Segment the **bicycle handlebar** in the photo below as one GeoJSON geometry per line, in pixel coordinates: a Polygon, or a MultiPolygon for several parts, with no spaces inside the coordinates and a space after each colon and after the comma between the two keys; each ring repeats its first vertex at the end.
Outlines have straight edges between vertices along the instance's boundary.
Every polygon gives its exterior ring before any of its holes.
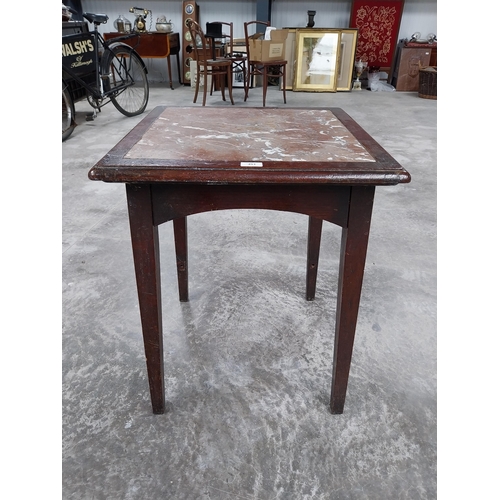
{"type": "MultiPolygon", "coordinates": [[[[88,21],[96,25],[102,24],[106,24],[109,18],[106,14],[98,14],[90,13],[84,12],[86,13],[82,13],[83,17],[88,21]]],[[[81,14],[73,8],[69,6],[65,6],[65,8],[73,14],[77,15],[81,14]]]]}

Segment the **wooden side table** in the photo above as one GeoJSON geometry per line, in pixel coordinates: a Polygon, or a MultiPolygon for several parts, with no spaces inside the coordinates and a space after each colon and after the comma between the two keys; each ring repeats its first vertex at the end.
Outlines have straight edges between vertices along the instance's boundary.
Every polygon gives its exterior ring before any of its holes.
{"type": "Polygon", "coordinates": [[[159,243],[157,226],[173,220],[180,301],[188,301],[187,216],[215,210],[244,208],[288,211],[309,215],[306,281],[306,300],[314,300],[323,219],[342,227],[340,264],[337,300],[333,371],[330,405],[331,413],[343,413],[351,361],[375,191],[375,187],[410,182],[410,174],[350,117],[340,109],[306,108],[224,108],[224,120],[220,119],[221,110],[208,107],[162,107],[156,108],[145,118],[89,171],[90,180],[126,183],[130,226],[145,350],[153,412],[159,414],[165,411],[159,243]]]}
{"type": "MultiPolygon", "coordinates": [[[[176,55],[179,83],[181,83],[181,78],[179,56],[180,48],[179,33],[149,32],[144,33],[137,33],[138,36],[122,41],[135,49],[142,58],[166,58],[170,88],[173,89],[171,70],[170,55],[176,55]]],[[[103,34],[104,39],[107,41],[123,35],[123,33],[113,32],[103,34]]]]}

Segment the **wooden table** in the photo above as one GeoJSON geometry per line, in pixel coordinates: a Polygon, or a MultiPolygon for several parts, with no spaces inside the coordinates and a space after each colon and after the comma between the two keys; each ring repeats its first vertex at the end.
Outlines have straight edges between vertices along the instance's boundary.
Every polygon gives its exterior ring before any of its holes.
{"type": "MultiPolygon", "coordinates": [[[[152,32],[137,33],[137,36],[129,39],[123,40],[123,42],[133,47],[142,58],[166,58],[170,88],[173,89],[171,70],[170,55],[176,55],[179,83],[181,82],[181,78],[179,56],[180,48],[179,33],[152,32]]],[[[113,32],[111,33],[104,33],[103,36],[106,41],[118,37],[123,36],[123,33],[113,32]]]]}
{"type": "Polygon", "coordinates": [[[223,121],[220,108],[198,107],[157,107],[90,170],[89,177],[93,180],[125,183],[143,334],[153,412],[159,414],[165,412],[158,225],[173,220],[180,301],[188,301],[187,216],[212,210],[248,208],[289,211],[309,215],[306,281],[306,300],[314,300],[317,270],[323,220],[339,225],[342,229],[330,411],[336,414],[343,413],[353,347],[371,219],[375,187],[410,182],[410,175],[367,133],[341,109],[297,108],[225,108],[223,121]]]}

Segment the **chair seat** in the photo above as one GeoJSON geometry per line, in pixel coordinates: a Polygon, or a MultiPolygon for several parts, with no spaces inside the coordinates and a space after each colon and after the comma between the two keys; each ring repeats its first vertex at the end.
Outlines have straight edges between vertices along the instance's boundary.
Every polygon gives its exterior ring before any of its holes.
{"type": "Polygon", "coordinates": [[[261,65],[262,66],[271,66],[275,65],[278,66],[282,66],[286,64],[287,62],[286,60],[266,61],[265,62],[261,61],[257,61],[249,60],[249,63],[254,65],[257,66],[261,65]]]}
{"type": "Polygon", "coordinates": [[[213,65],[226,66],[231,65],[231,60],[227,59],[224,59],[220,58],[222,59],[208,59],[206,62],[207,65],[213,65]]]}

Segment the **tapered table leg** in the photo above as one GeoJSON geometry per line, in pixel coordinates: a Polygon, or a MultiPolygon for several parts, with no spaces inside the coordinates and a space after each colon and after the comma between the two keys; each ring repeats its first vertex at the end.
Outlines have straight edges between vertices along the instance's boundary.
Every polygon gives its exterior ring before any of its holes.
{"type": "Polygon", "coordinates": [[[158,414],[164,413],[165,409],[163,356],[160,269],[158,231],[158,226],[153,224],[153,213],[151,191],[151,186],[147,184],[127,184],[127,197],[132,244],[144,344],[153,413],[158,414]]]}
{"type": "Polygon", "coordinates": [[[368,241],[375,186],[361,186],[359,187],[352,187],[347,225],[342,230],[341,252],[338,285],[334,354],[330,409],[333,414],[343,414],[353,348],[360,299],[368,241]]]}
{"type": "Polygon", "coordinates": [[[323,220],[312,217],[309,217],[307,253],[306,289],[306,300],[310,301],[314,300],[315,296],[317,278],[318,264],[320,248],[323,220]]]}
{"type": "Polygon", "coordinates": [[[174,237],[175,245],[177,268],[179,295],[179,300],[182,302],[186,302],[189,300],[188,295],[188,267],[187,244],[187,217],[182,217],[173,220],[174,237]]]}

